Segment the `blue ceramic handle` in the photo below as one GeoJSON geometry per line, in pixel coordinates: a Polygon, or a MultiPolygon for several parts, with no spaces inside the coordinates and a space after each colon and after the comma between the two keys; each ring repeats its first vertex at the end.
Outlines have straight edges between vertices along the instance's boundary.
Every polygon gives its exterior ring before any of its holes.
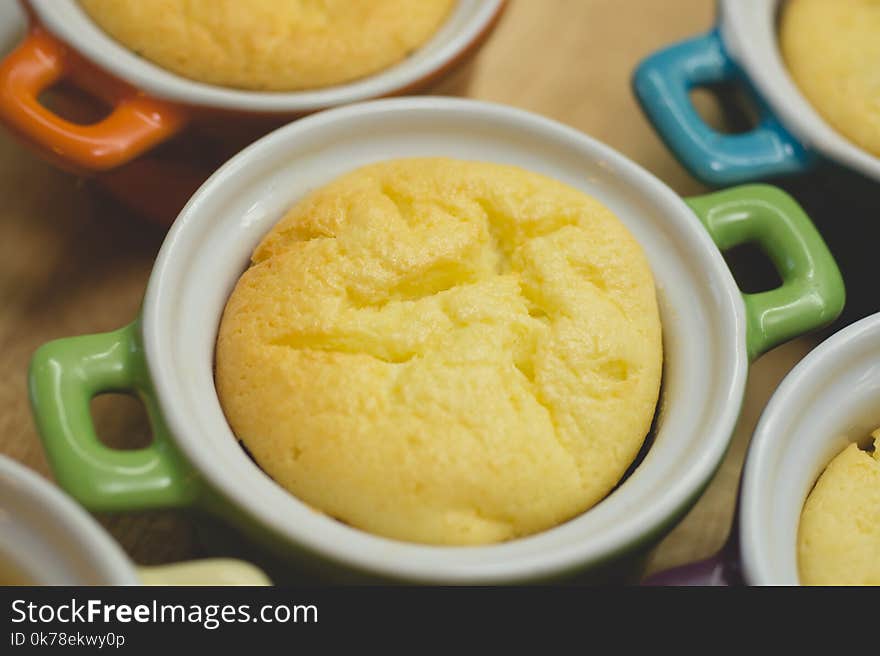
{"type": "Polygon", "coordinates": [[[633,78],[634,91],[646,115],[671,151],[694,176],[708,185],[720,187],[800,172],[811,168],[814,156],[786,131],[766,104],[755,95],[738,66],[727,53],[716,29],[706,34],[672,46],[649,57],[638,67],[633,78]],[[738,83],[750,93],[759,113],[759,124],[749,132],[737,134],[722,134],[706,124],[692,103],[690,92],[696,88],[713,86],[721,83],[738,83]]]}

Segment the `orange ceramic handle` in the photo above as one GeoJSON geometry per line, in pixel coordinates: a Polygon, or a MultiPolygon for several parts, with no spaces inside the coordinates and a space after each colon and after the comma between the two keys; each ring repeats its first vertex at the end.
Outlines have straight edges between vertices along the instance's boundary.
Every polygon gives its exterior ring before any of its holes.
{"type": "Polygon", "coordinates": [[[94,171],[108,170],[126,163],[179,131],[185,122],[185,111],[179,106],[145,96],[139,91],[99,70],[42,29],[36,28],[31,30],[23,43],[0,64],[0,118],[21,136],[34,143],[53,159],[69,167],[94,171]],[[108,102],[113,108],[109,116],[90,126],[70,122],[52,112],[39,102],[39,94],[62,79],[67,79],[108,102]]]}

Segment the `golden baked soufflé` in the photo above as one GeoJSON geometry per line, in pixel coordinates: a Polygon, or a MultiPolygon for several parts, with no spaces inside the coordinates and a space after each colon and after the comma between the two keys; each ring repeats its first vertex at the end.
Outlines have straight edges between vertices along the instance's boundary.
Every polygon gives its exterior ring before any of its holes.
{"type": "Polygon", "coordinates": [[[861,148],[880,158],[880,2],[876,0],[789,0],[784,4],[780,36],[781,49],[787,66],[798,87],[813,106],[835,130],[861,148]]]}
{"type": "Polygon", "coordinates": [[[863,451],[855,444],[851,444],[831,461],[817,482],[805,504],[800,521],[798,536],[799,573],[801,582],[806,585],[880,585],[880,431],[874,431],[874,453],[863,451]]]}
{"type": "Polygon", "coordinates": [[[159,66],[191,79],[215,85],[253,90],[290,91],[324,87],[349,82],[393,66],[429,40],[447,18],[456,0],[79,0],[82,7],[97,25],[127,48],[159,66]]]}
{"type": "Polygon", "coordinates": [[[437,158],[389,160],[356,170],[319,189],[293,207],[260,243],[229,299],[220,326],[216,352],[216,386],[229,424],[260,466],[283,487],[312,507],[365,531],[406,541],[455,545],[492,543],[543,531],[594,506],[614,488],[636,456],[650,428],[658,398],[662,365],[661,328],[652,274],[642,249],[618,218],[593,198],[558,181],[512,166],[437,158]]]}

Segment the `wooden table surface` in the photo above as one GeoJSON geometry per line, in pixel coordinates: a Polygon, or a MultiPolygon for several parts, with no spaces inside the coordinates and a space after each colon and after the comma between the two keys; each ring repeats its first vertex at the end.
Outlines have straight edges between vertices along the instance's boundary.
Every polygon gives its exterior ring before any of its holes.
{"type": "MultiPolygon", "coordinates": [[[[0,452],[25,463],[47,477],[51,476],[29,413],[26,385],[27,364],[34,349],[49,339],[112,329],[129,322],[136,315],[154,257],[162,241],[164,232],[99,196],[83,182],[40,161],[0,130],[0,359],[4,376],[0,380],[0,452]]],[[[513,0],[499,27],[476,59],[469,79],[456,81],[452,90],[457,94],[519,106],[569,124],[607,143],[651,171],[679,193],[686,195],[705,191],[673,159],[649,127],[630,93],[629,78],[638,61],[655,49],[708,28],[713,22],[714,2],[702,0],[513,0]]],[[[653,570],[707,556],[721,545],[730,526],[738,477],[751,432],[763,406],[782,377],[818,340],[806,337],[768,354],[753,366],[743,416],[723,466],[701,501],[655,552],[648,566],[653,570]]],[[[153,564],[197,556],[203,552],[186,520],[175,513],[151,513],[100,518],[137,562],[153,564]]],[[[149,434],[141,408],[127,397],[112,396],[96,399],[93,406],[98,433],[116,447],[144,444],[149,434]]],[[[710,116],[718,113],[710,102],[704,105],[710,116]]]]}

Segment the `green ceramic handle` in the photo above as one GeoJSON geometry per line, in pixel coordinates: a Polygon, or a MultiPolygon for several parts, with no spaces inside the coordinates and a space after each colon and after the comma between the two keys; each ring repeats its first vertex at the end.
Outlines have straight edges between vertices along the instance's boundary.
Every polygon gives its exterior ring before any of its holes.
{"type": "Polygon", "coordinates": [[[747,345],[750,358],[754,359],[783,342],[831,323],[838,317],[845,303],[845,290],[841,274],[833,257],[818,231],[803,210],[789,195],[777,188],[765,185],[748,185],[686,200],[703,223],[716,245],[723,251],[744,243],[755,243],[770,258],[780,275],[783,284],[776,289],[754,294],[743,293],[747,317],[747,345]]]}
{"type": "Polygon", "coordinates": [[[139,326],[135,323],[117,331],[57,340],[40,347],[32,359],[29,376],[30,397],[35,420],[51,465],[59,484],[87,508],[96,511],[114,511],[187,506],[194,501],[197,493],[196,478],[184,459],[176,451],[160,414],[141,347],[139,326]],[[135,450],[114,450],[102,444],[97,437],[90,413],[90,402],[93,397],[108,392],[135,393],[146,406],[154,437],[149,447],[135,450]]]}

